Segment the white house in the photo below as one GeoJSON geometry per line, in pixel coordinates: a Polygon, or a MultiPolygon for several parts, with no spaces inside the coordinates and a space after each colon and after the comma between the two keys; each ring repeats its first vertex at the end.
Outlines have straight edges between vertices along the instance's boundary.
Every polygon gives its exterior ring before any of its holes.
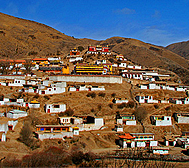
{"type": "Polygon", "coordinates": [[[126,68],[127,67],[127,63],[125,62],[120,62],[122,63],[118,63],[118,67],[122,68],[126,68]]]}
{"type": "Polygon", "coordinates": [[[73,57],[69,59],[69,62],[77,62],[83,60],[83,58],[81,57],[73,57]]]}
{"type": "Polygon", "coordinates": [[[135,71],[129,72],[124,72],[126,71],[122,72],[122,77],[126,78],[133,79],[143,80],[143,76],[141,72],[133,72],[135,71]]]}
{"type": "Polygon", "coordinates": [[[0,141],[3,141],[1,142],[6,141],[6,136],[5,132],[0,132],[0,141]]]}
{"type": "Polygon", "coordinates": [[[4,132],[5,134],[9,131],[14,130],[15,126],[17,125],[18,121],[17,119],[13,119],[5,117],[1,117],[0,120],[0,132],[4,132]]]}
{"type": "Polygon", "coordinates": [[[127,98],[114,98],[112,101],[112,102],[117,104],[122,103],[128,103],[129,102],[127,98]]]}
{"type": "Polygon", "coordinates": [[[152,96],[147,96],[149,95],[145,96],[136,96],[135,99],[140,103],[158,103],[158,100],[154,100],[152,96]]]}
{"type": "MultiPolygon", "coordinates": [[[[74,124],[75,117],[64,116],[62,117],[57,118],[59,119],[59,123],[62,125],[69,124],[74,124]]],[[[82,119],[82,122],[80,124],[84,121],[82,119]]]]}
{"type": "Polygon", "coordinates": [[[119,136],[120,140],[119,138],[119,143],[122,148],[126,148],[143,147],[151,147],[158,146],[158,141],[155,141],[154,138],[154,134],[152,133],[125,133],[125,135],[123,135],[119,136]]]}
{"type": "Polygon", "coordinates": [[[29,104],[28,102],[28,107],[31,108],[40,108],[40,103],[35,100],[33,102],[32,100],[29,104]]]}
{"type": "Polygon", "coordinates": [[[134,115],[130,114],[124,114],[122,115],[116,116],[116,118],[117,124],[122,125],[136,125],[136,119],[134,115]]]}
{"type": "Polygon", "coordinates": [[[188,97],[186,98],[169,98],[169,102],[175,104],[189,104],[189,98],[188,97]]]}
{"type": "Polygon", "coordinates": [[[57,113],[64,112],[66,109],[66,104],[55,103],[53,104],[46,104],[45,107],[45,112],[48,113],[57,113]]]}
{"type": "Polygon", "coordinates": [[[26,117],[28,115],[26,111],[16,110],[14,109],[12,110],[8,112],[7,111],[7,116],[8,118],[12,118],[17,119],[17,118],[26,117]]]}
{"type": "Polygon", "coordinates": [[[96,60],[95,64],[99,65],[100,64],[106,64],[106,60],[96,60]]]}
{"type": "Polygon", "coordinates": [[[128,65],[127,68],[130,69],[142,69],[142,67],[138,65],[128,65]]]}
{"type": "Polygon", "coordinates": [[[188,112],[185,112],[181,113],[174,113],[173,115],[176,121],[180,124],[189,124],[189,113],[188,112]]]}
{"type": "Polygon", "coordinates": [[[22,86],[27,82],[25,80],[21,79],[14,79],[13,83],[9,83],[8,86],[22,86]]]}
{"type": "Polygon", "coordinates": [[[43,94],[41,95],[46,94],[57,94],[64,93],[65,92],[65,88],[61,87],[46,87],[46,89],[40,90],[39,89],[39,94],[43,94]]]}
{"type": "Polygon", "coordinates": [[[85,85],[76,85],[78,86],[74,85],[76,86],[70,86],[68,89],[68,91],[104,91],[105,90],[104,86],[99,86],[85,85]]]}
{"type": "Polygon", "coordinates": [[[36,133],[38,137],[39,140],[50,139],[60,139],[64,140],[65,137],[73,137],[75,128],[71,130],[71,126],[57,125],[36,125],[36,133]]]}
{"type": "Polygon", "coordinates": [[[165,147],[153,147],[152,150],[153,150],[153,154],[160,155],[168,155],[169,153],[169,148],[165,147]]]}
{"type": "Polygon", "coordinates": [[[164,116],[160,115],[157,115],[149,117],[151,118],[152,125],[161,126],[171,126],[172,124],[171,116],[164,116]]]}

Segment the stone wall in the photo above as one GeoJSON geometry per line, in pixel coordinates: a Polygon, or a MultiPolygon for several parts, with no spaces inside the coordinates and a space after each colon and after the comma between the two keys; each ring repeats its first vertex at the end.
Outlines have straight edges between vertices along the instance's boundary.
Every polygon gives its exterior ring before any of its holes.
{"type": "Polygon", "coordinates": [[[50,75],[49,80],[56,81],[74,82],[84,82],[88,83],[86,82],[102,83],[122,83],[122,77],[120,76],[115,76],[101,75],[103,76],[97,75],[57,75],[55,76],[51,76],[50,75]]]}

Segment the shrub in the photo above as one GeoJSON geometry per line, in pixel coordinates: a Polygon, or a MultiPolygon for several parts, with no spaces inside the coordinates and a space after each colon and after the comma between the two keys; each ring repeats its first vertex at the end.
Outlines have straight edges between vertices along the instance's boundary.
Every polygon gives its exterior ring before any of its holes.
{"type": "Polygon", "coordinates": [[[146,112],[145,108],[141,107],[139,107],[135,110],[134,114],[136,118],[136,120],[140,122],[142,124],[144,120],[147,116],[147,110],[146,112]]]}
{"type": "Polygon", "coordinates": [[[154,106],[155,109],[158,109],[159,107],[158,103],[157,105],[156,103],[154,106]]]}
{"type": "Polygon", "coordinates": [[[74,113],[74,111],[70,108],[68,109],[64,112],[66,116],[72,116],[74,113]]]}
{"type": "Polygon", "coordinates": [[[135,104],[134,103],[133,101],[129,101],[127,104],[127,107],[132,108],[133,108],[135,104]]]}
{"type": "Polygon", "coordinates": [[[50,97],[46,95],[43,97],[48,100],[50,99],[50,97]]]}
{"type": "Polygon", "coordinates": [[[39,93],[35,94],[34,98],[38,99],[39,98],[39,94],[37,94],[39,93]]]}
{"type": "Polygon", "coordinates": [[[84,49],[84,47],[82,46],[78,46],[78,50],[81,51],[85,50],[84,49]]]}
{"type": "Polygon", "coordinates": [[[89,92],[87,95],[87,97],[95,98],[96,97],[96,93],[94,92],[89,92]]]}
{"type": "Polygon", "coordinates": [[[112,110],[113,106],[113,103],[111,103],[109,104],[108,105],[112,110]]]}
{"type": "Polygon", "coordinates": [[[83,152],[81,151],[75,151],[77,152],[73,152],[72,155],[72,162],[76,165],[78,165],[82,163],[84,159],[84,155],[85,156],[83,152]]]}
{"type": "Polygon", "coordinates": [[[98,96],[105,97],[105,93],[101,92],[100,93],[99,91],[98,96]]]}
{"type": "Polygon", "coordinates": [[[116,95],[116,93],[113,93],[112,92],[111,97],[115,97],[116,95]]]}
{"type": "Polygon", "coordinates": [[[171,109],[171,106],[169,106],[164,109],[167,111],[171,109]]]}
{"type": "Polygon", "coordinates": [[[21,130],[19,140],[20,138],[20,142],[21,141],[28,146],[30,145],[32,136],[32,132],[31,127],[29,122],[25,122],[24,125],[21,130]]]}
{"type": "Polygon", "coordinates": [[[102,108],[102,105],[100,103],[98,106],[98,107],[99,112],[102,108]]]}
{"type": "Polygon", "coordinates": [[[120,103],[122,104],[118,104],[117,107],[117,108],[121,109],[128,106],[127,105],[126,103],[120,103]]]}

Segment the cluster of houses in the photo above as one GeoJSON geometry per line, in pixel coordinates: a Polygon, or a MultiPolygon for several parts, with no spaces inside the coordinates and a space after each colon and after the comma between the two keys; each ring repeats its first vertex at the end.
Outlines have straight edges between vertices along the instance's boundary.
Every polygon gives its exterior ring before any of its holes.
{"type": "Polygon", "coordinates": [[[162,101],[162,99],[157,99],[159,100],[154,99],[153,96],[147,95],[139,95],[141,96],[137,96],[135,97],[136,101],[138,101],[140,103],[166,103],[181,104],[189,104],[189,99],[188,97],[182,98],[184,97],[178,98],[179,97],[173,98],[169,98],[165,99],[165,97],[162,101]]]}
{"type": "Polygon", "coordinates": [[[21,107],[36,108],[40,108],[40,103],[38,101],[34,100],[29,102],[25,102],[24,99],[25,98],[17,98],[19,99],[13,98],[8,98],[4,97],[0,102],[0,106],[14,106],[21,107]]]}
{"type": "Polygon", "coordinates": [[[156,83],[158,82],[154,83],[142,84],[137,84],[137,86],[141,89],[160,89],[167,90],[176,91],[180,91],[185,92],[188,88],[188,86],[180,86],[177,84],[175,84],[169,85],[164,82],[160,82],[156,83]]]}
{"type": "Polygon", "coordinates": [[[18,122],[18,118],[26,117],[29,114],[25,111],[23,111],[14,109],[4,113],[0,113],[0,141],[6,141],[6,135],[8,131],[13,131],[15,128],[18,122]]]}
{"type": "MultiPolygon", "coordinates": [[[[169,79],[170,75],[159,74],[158,72],[145,68],[139,65],[135,65],[125,59],[123,55],[116,55],[116,62],[112,63],[107,63],[106,60],[96,60],[93,64],[87,63],[75,63],[83,60],[83,58],[80,51],[75,48],[70,50],[70,54],[66,57],[74,64],[73,77],[78,76],[75,74],[83,74],[100,76],[102,75],[106,76],[116,74],[120,75],[124,78],[142,80],[147,80],[148,84],[138,84],[137,86],[141,89],[160,89],[185,92],[188,88],[187,86],[169,85],[165,82],[154,82],[156,81],[169,79]]],[[[4,86],[19,87],[19,92],[33,93],[41,95],[47,95],[60,94],[69,91],[104,91],[106,87],[94,85],[85,84],[70,84],[67,86],[66,80],[62,81],[57,81],[49,80],[49,78],[39,78],[33,74],[29,76],[21,76],[21,70],[26,70],[29,63],[25,60],[3,60],[9,64],[8,69],[13,71],[13,74],[20,74],[20,78],[13,77],[8,79],[0,79],[0,85],[4,86]]],[[[189,148],[189,133],[185,132],[181,135],[169,135],[165,136],[165,147],[157,146],[159,145],[153,133],[126,133],[123,135],[120,134],[124,132],[124,126],[137,126],[136,116],[130,113],[120,114],[117,113],[116,117],[115,130],[119,134],[119,145],[123,148],[133,148],[137,147],[152,148],[154,154],[169,154],[169,146],[174,146],[179,145],[185,148],[189,148]]],[[[59,116],[58,119],[59,124],[55,125],[36,125],[36,129],[35,133],[37,138],[41,141],[47,139],[62,139],[71,138],[74,136],[79,136],[80,131],[103,130],[105,123],[103,118],[87,115],[79,115],[77,116],[59,116]]],[[[31,63],[31,70],[36,70],[40,72],[62,74],[69,74],[69,65],[64,65],[60,58],[61,57],[51,57],[47,58],[34,58],[31,63]]],[[[13,131],[20,118],[27,117],[28,113],[24,111],[14,109],[4,113],[0,113],[0,141],[6,141],[6,135],[8,131],[13,131]]],[[[175,121],[179,124],[189,124],[189,112],[178,112],[173,114],[173,116],[161,115],[154,115],[150,116],[151,124],[154,126],[172,126],[173,124],[172,118],[174,117],[175,121]]],[[[178,98],[160,99],[156,100],[150,95],[139,95],[134,98],[139,103],[164,103],[185,104],[189,104],[189,98],[185,97],[178,98]]],[[[0,101],[0,106],[13,106],[33,108],[41,108],[39,101],[34,100],[30,102],[25,102],[24,98],[9,98],[5,96],[0,101]]],[[[66,110],[66,104],[62,103],[46,103],[44,107],[45,113],[51,114],[64,113],[66,110]]],[[[91,55],[89,54],[104,55],[111,55],[111,53],[108,46],[104,47],[98,45],[96,46],[89,46],[88,51],[84,54],[91,55]]],[[[111,102],[118,104],[129,103],[128,98],[114,98],[111,102]]],[[[2,64],[0,69],[4,68],[2,64]]]]}
{"type": "Polygon", "coordinates": [[[98,130],[104,127],[104,122],[103,118],[98,118],[91,116],[75,116],[67,117],[69,116],[58,117],[59,125],[36,125],[36,132],[35,132],[38,138],[38,139],[42,140],[47,139],[60,139],[71,138],[74,136],[78,136],[80,131],[85,131],[98,130]]]}
{"type": "Polygon", "coordinates": [[[157,72],[153,70],[146,69],[142,69],[142,67],[140,66],[132,65],[134,66],[128,65],[126,69],[121,71],[123,72],[121,73],[122,77],[130,79],[145,80],[149,81],[150,82],[165,80],[166,80],[170,79],[170,75],[164,74],[160,74],[157,72]]]}
{"type": "MultiPolygon", "coordinates": [[[[21,87],[23,88],[19,89],[19,92],[34,93],[41,95],[46,95],[59,94],[63,93],[67,91],[103,91],[105,90],[105,86],[91,85],[84,84],[80,85],[69,85],[68,87],[66,82],[55,82],[51,81],[47,78],[45,79],[39,78],[33,79],[35,78],[25,79],[18,79],[14,78],[16,79],[6,79],[0,80],[0,85],[4,86],[21,87]]],[[[19,101],[18,99],[17,101],[19,101]]]]}
{"type": "MultiPolygon", "coordinates": [[[[0,60],[1,66],[0,64],[0,69],[3,71],[6,71],[10,74],[17,75],[21,75],[25,73],[27,72],[25,71],[36,71],[50,73],[56,73],[65,74],[69,74],[69,67],[68,65],[64,65],[63,62],[60,57],[50,57],[48,58],[35,58],[31,60],[0,60]]],[[[2,72],[3,75],[4,72],[2,72]]]]}

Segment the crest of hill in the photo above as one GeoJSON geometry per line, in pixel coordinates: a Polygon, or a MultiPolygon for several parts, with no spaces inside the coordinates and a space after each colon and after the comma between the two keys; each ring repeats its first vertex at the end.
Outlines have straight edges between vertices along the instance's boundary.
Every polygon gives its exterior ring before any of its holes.
{"type": "Polygon", "coordinates": [[[171,44],[166,47],[167,49],[183,57],[187,59],[189,59],[189,41],[185,41],[187,42],[180,42],[171,44]]]}
{"type": "Polygon", "coordinates": [[[0,51],[0,55],[1,57],[14,58],[25,58],[30,57],[28,58],[39,56],[46,56],[56,54],[63,54],[63,52],[69,52],[70,49],[78,45],[86,46],[84,45],[87,44],[96,44],[97,41],[89,39],[76,39],[73,37],[68,36],[50,27],[40,23],[23,19],[18,18],[1,13],[0,14],[0,18],[1,22],[0,27],[0,44],[1,42],[0,51]]]}

